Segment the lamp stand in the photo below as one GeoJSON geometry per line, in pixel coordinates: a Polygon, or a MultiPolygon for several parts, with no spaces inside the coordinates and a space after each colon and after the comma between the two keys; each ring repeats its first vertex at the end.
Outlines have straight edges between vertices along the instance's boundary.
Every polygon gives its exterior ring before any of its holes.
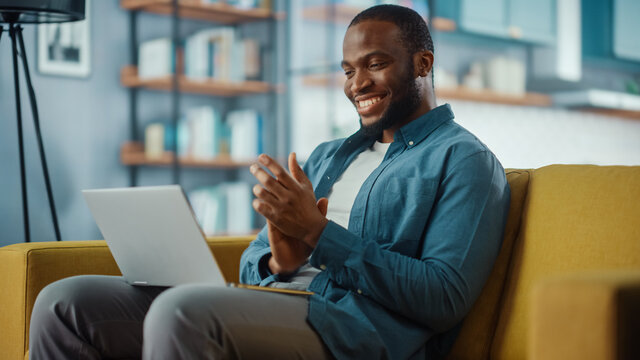
{"type": "MultiPolygon", "coordinates": [[[[21,182],[25,241],[30,243],[30,235],[28,205],[26,175],[24,151],[24,143],[21,108],[18,65],[18,54],[22,61],[31,107],[36,135],[44,177],[54,229],[57,241],[61,241],[61,238],[50,181],[46,158],[41,134],[40,125],[35,93],[31,81],[30,75],[21,26],[11,22],[9,24],[9,34],[11,38],[16,107],[17,117],[20,164],[21,182]]],[[[2,29],[0,26],[0,37],[2,33],[2,29]]]]}

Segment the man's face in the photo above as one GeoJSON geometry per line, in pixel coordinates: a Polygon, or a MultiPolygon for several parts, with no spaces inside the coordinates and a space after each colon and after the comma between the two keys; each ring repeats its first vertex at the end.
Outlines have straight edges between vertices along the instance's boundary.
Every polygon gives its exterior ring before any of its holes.
{"type": "Polygon", "coordinates": [[[367,20],[349,28],[345,36],[343,46],[343,60],[342,65],[347,78],[344,88],[345,94],[354,105],[359,115],[362,129],[367,135],[378,136],[385,130],[397,124],[404,123],[407,119],[420,105],[420,93],[415,80],[413,60],[409,53],[401,42],[400,31],[394,23],[383,21],[367,20]]]}

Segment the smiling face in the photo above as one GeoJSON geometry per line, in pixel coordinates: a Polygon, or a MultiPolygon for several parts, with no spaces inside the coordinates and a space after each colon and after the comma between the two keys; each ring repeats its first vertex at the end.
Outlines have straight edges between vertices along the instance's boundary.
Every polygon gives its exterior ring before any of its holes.
{"type": "Polygon", "coordinates": [[[384,142],[392,141],[395,130],[431,109],[417,80],[421,74],[417,73],[415,63],[422,58],[418,55],[414,60],[414,54],[409,54],[401,40],[400,29],[389,21],[367,20],[351,26],[344,37],[342,66],[347,78],[344,89],[346,97],[354,104],[360,117],[362,129],[368,135],[381,137],[384,142]]]}

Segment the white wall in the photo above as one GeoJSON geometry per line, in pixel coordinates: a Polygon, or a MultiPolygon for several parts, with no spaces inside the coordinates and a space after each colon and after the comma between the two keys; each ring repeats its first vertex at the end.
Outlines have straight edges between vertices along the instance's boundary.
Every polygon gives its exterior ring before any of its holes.
{"type": "Polygon", "coordinates": [[[472,132],[494,152],[505,168],[536,168],[551,164],[640,165],[640,121],[599,115],[592,113],[556,108],[523,107],[459,101],[450,101],[457,122],[472,132]]]}

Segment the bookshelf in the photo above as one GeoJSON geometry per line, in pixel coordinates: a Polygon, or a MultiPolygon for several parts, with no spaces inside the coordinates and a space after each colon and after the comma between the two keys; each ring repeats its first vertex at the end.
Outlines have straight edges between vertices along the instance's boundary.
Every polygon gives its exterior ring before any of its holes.
{"type": "MultiPolygon", "coordinates": [[[[212,96],[229,97],[259,94],[266,94],[277,89],[268,83],[259,81],[253,81],[235,82],[211,80],[197,81],[189,79],[182,75],[178,75],[178,91],[181,93],[207,95],[212,96]]],[[[150,79],[140,79],[137,74],[137,67],[133,65],[127,65],[122,68],[120,80],[122,85],[129,88],[142,88],[152,90],[169,91],[173,91],[173,77],[170,76],[150,79]]]]}
{"type": "MultiPolygon", "coordinates": [[[[129,168],[129,186],[138,186],[137,182],[158,171],[148,171],[139,176],[143,168],[159,168],[172,174],[172,183],[183,184],[201,183],[204,175],[192,172],[181,174],[183,169],[217,170],[215,183],[206,182],[206,186],[187,190],[194,211],[209,214],[200,220],[204,232],[208,228],[217,235],[235,227],[252,234],[257,233],[255,220],[247,214],[254,213],[250,206],[251,186],[240,174],[256,161],[236,161],[228,154],[233,153],[233,147],[221,140],[211,138],[209,125],[201,126],[213,117],[215,134],[226,133],[217,127],[221,120],[236,110],[254,111],[266,120],[252,133],[275,144],[280,136],[278,125],[281,121],[281,95],[285,87],[273,85],[279,83],[280,65],[277,58],[282,26],[278,25],[285,16],[262,6],[250,9],[236,8],[223,0],[210,4],[203,0],[120,0],[120,7],[129,14],[129,32],[130,60],[120,68],[120,83],[129,93],[130,135],[120,146],[119,162],[129,168]],[[150,106],[140,98],[140,93],[148,91],[166,92],[169,106],[165,118],[171,119],[170,124],[152,122],[138,113],[141,106],[150,106]],[[138,38],[140,22],[163,23],[156,15],[171,18],[170,25],[165,25],[170,35],[141,43],[138,38]],[[202,32],[206,32],[205,41],[217,41],[215,53],[211,52],[213,48],[209,43],[208,52],[195,52],[186,44],[202,32]],[[177,156],[180,128],[188,129],[188,152],[201,156],[177,156]],[[154,55],[158,59],[173,59],[152,64],[162,66],[162,71],[148,71],[150,67],[140,67],[143,77],[139,76],[139,63],[148,66],[154,55]],[[214,109],[212,103],[216,104],[212,117],[190,118],[193,109],[202,113],[202,108],[214,109]],[[149,55],[148,44],[158,39],[163,39],[161,57],[157,51],[149,55]],[[164,147],[147,153],[142,139],[149,136],[154,140],[146,145],[164,143],[164,147]],[[204,63],[217,70],[203,74],[188,72],[194,70],[194,61],[199,66],[204,63]],[[184,33],[179,25],[185,21],[191,22],[184,29],[196,29],[196,33],[184,33]],[[241,53],[246,58],[236,58],[236,46],[245,46],[241,53]],[[217,56],[225,56],[234,60],[224,60],[221,66],[217,56]],[[232,37],[223,38],[227,30],[218,26],[228,27],[232,37]],[[225,98],[224,102],[206,100],[203,96],[213,99],[225,98]],[[196,143],[196,134],[199,139],[213,139],[210,144],[207,140],[196,143]],[[178,121],[184,113],[186,124],[178,121]],[[219,30],[219,37],[208,35],[219,30]],[[227,212],[235,214],[229,220],[226,216],[227,212]],[[180,99],[191,95],[199,95],[190,99],[180,99]],[[247,59],[261,59],[254,63],[247,59]],[[217,212],[211,213],[214,204],[217,212]],[[183,182],[179,181],[183,177],[188,178],[183,182]],[[159,151],[158,155],[148,156],[159,151]]],[[[271,1],[265,0],[260,2],[271,6],[271,1]]]]}
{"type": "MultiPolygon", "coordinates": [[[[121,146],[120,155],[120,159],[122,164],[130,166],[158,166],[163,167],[171,166],[174,160],[174,153],[170,151],[166,151],[159,157],[155,157],[151,158],[147,157],[144,151],[144,145],[140,142],[126,142],[121,146]]],[[[220,156],[210,159],[203,159],[191,157],[181,157],[177,160],[182,167],[212,169],[234,169],[248,167],[252,165],[256,161],[246,161],[240,162],[232,160],[229,156],[220,156]]]]}
{"type": "Polygon", "coordinates": [[[475,90],[462,87],[456,88],[436,88],[436,97],[444,99],[461,100],[466,101],[492,103],[511,105],[530,106],[547,107],[552,105],[551,97],[547,95],[538,93],[526,93],[522,95],[515,95],[499,93],[489,90],[475,90]]]}
{"type": "MultiPolygon", "coordinates": [[[[513,95],[500,93],[485,89],[481,90],[470,89],[463,87],[455,88],[436,88],[436,97],[444,99],[459,100],[477,102],[502,104],[511,105],[530,106],[547,107],[552,105],[552,100],[550,96],[538,93],[526,93],[522,95],[513,95]]],[[[328,87],[332,86],[340,89],[344,84],[345,76],[339,72],[330,74],[316,74],[303,77],[302,82],[304,86],[321,87],[328,87]]]]}
{"type": "MultiPolygon", "coordinates": [[[[337,3],[330,6],[313,6],[305,7],[302,14],[305,19],[321,22],[331,22],[349,24],[356,15],[364,9],[361,7],[347,4],[337,3]]],[[[451,32],[457,29],[456,23],[452,20],[440,17],[434,17],[431,21],[430,28],[436,30],[446,32],[451,32]]]]}
{"type": "MultiPolygon", "coordinates": [[[[243,96],[262,95],[273,96],[284,91],[283,87],[276,86],[264,81],[246,81],[236,82],[210,79],[202,80],[193,80],[183,75],[183,53],[180,49],[180,37],[178,33],[178,22],[185,20],[195,20],[208,22],[214,25],[240,25],[252,22],[264,21],[271,23],[285,17],[281,14],[276,14],[270,9],[261,7],[249,9],[237,8],[222,1],[215,3],[205,3],[201,0],[120,0],[120,7],[130,13],[130,35],[131,60],[129,64],[122,67],[120,73],[120,82],[122,86],[129,89],[130,101],[130,140],[121,146],[121,163],[130,167],[130,186],[137,186],[137,168],[147,166],[172,166],[174,183],[179,183],[179,172],[181,166],[192,167],[230,169],[247,165],[234,163],[227,157],[209,161],[202,161],[189,158],[185,159],[177,159],[170,150],[161,159],[149,159],[145,158],[142,144],[139,139],[137,108],[138,91],[143,90],[162,91],[171,93],[173,126],[177,128],[177,123],[180,112],[179,99],[182,94],[193,94],[214,97],[234,98],[243,96]],[[177,74],[167,76],[141,79],[138,75],[137,62],[138,58],[137,19],[140,13],[147,13],[172,17],[173,46],[177,50],[177,74]]],[[[272,26],[269,30],[273,34],[272,26]]]]}
{"type": "MultiPolygon", "coordinates": [[[[275,15],[268,9],[263,8],[247,9],[239,9],[223,2],[207,4],[203,3],[199,0],[180,0],[178,4],[177,16],[184,19],[199,20],[220,24],[239,24],[249,22],[274,19],[275,15]]],[[[140,11],[162,15],[173,15],[173,7],[172,0],[121,0],[120,4],[123,9],[131,11],[140,11]]]]}
{"type": "Polygon", "coordinates": [[[617,117],[634,120],[640,120],[640,111],[620,109],[596,108],[579,107],[574,109],[575,110],[607,116],[617,117]]]}

